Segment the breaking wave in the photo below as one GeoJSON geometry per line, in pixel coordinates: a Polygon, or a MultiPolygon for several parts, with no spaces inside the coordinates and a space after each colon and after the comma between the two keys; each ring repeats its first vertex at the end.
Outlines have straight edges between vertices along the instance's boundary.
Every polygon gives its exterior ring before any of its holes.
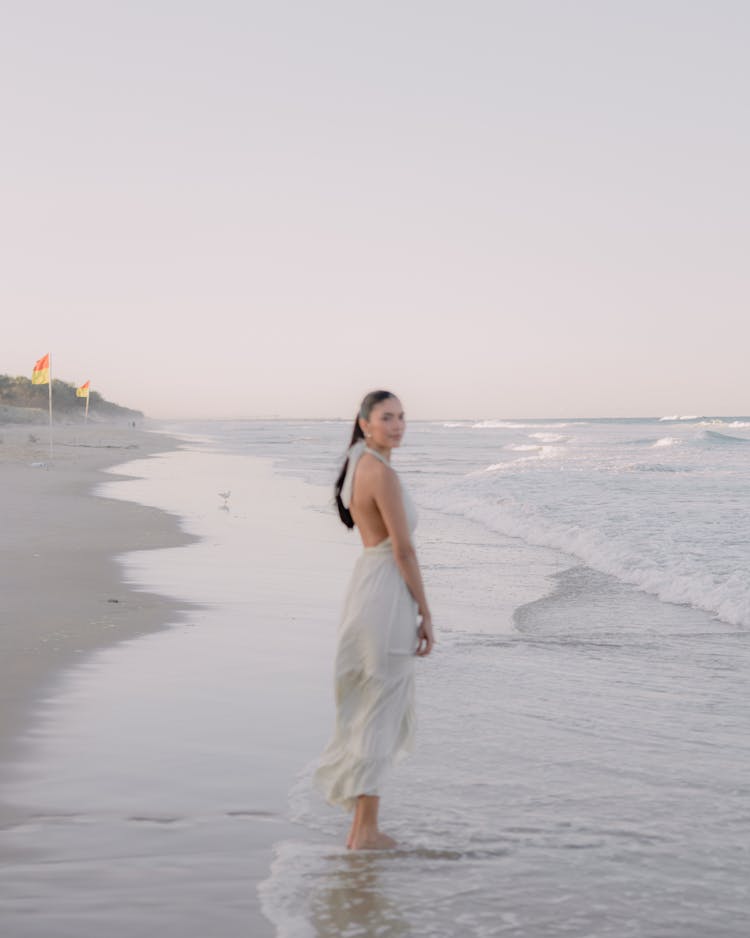
{"type": "Polygon", "coordinates": [[[705,430],[703,436],[705,440],[721,444],[725,444],[746,443],[750,442],[747,438],[734,436],[711,430],[705,430]]]}

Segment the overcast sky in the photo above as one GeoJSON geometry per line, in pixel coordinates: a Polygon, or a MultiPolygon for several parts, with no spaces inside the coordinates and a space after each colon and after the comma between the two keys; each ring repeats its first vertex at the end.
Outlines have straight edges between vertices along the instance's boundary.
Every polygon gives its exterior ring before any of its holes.
{"type": "Polygon", "coordinates": [[[749,413],[750,289],[748,279],[750,211],[750,3],[721,0],[379,0],[375,2],[184,0],[5,1],[0,32],[1,182],[0,373],[29,374],[36,358],[51,351],[54,377],[91,384],[106,397],[156,416],[351,416],[364,392],[383,385],[399,393],[410,417],[427,418],[749,413]]]}

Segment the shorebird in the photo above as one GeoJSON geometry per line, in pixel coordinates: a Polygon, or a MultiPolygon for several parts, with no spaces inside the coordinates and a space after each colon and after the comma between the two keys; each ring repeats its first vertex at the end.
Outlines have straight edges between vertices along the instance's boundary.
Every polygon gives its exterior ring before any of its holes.
{"type": "Polygon", "coordinates": [[[228,501],[231,495],[231,491],[227,491],[225,492],[219,492],[218,495],[224,500],[221,508],[228,510],[228,501]]]}

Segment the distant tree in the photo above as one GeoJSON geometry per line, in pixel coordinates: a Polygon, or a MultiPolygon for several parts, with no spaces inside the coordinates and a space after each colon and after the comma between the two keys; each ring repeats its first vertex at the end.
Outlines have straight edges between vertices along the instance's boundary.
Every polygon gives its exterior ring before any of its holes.
{"type": "MultiPolygon", "coordinates": [[[[33,385],[29,378],[22,376],[11,377],[7,375],[0,375],[0,404],[18,407],[45,409],[48,405],[49,390],[47,385],[33,385]]],[[[82,416],[84,401],[76,397],[76,385],[59,379],[52,379],[52,396],[53,412],[70,417],[82,416]]],[[[103,416],[123,418],[143,418],[143,412],[124,407],[108,401],[96,391],[91,391],[89,401],[89,414],[103,416]]]]}

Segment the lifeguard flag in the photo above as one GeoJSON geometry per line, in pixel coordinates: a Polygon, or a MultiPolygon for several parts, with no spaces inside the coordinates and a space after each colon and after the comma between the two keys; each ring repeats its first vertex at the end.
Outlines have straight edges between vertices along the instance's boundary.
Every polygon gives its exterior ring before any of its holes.
{"type": "Polygon", "coordinates": [[[37,361],[33,368],[31,381],[33,385],[42,384],[48,384],[50,379],[50,357],[48,353],[37,361]]]}
{"type": "Polygon", "coordinates": [[[76,396],[81,398],[90,396],[89,395],[90,381],[86,381],[85,383],[76,389],[76,396]]]}

